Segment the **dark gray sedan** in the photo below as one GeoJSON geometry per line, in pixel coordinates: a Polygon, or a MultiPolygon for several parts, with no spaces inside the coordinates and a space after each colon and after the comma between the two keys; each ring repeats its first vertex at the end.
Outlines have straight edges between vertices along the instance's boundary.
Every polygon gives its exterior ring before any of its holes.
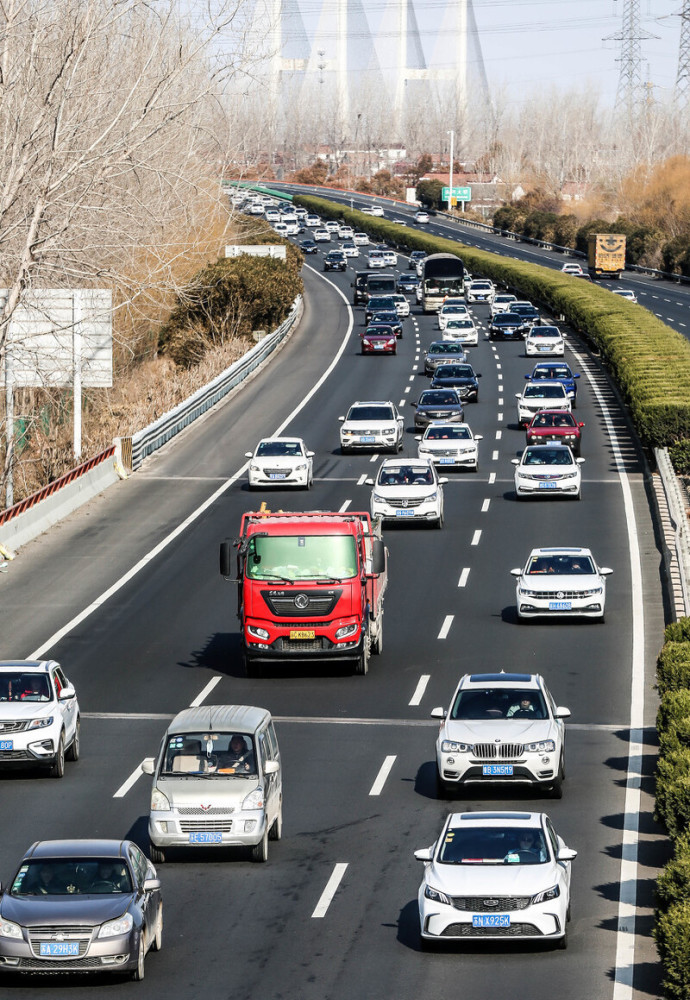
{"type": "Polygon", "coordinates": [[[441,420],[449,422],[462,422],[464,418],[464,408],[458,390],[454,389],[427,389],[422,392],[417,403],[410,404],[416,410],[414,425],[416,430],[424,429],[431,423],[437,420],[441,420]]]}
{"type": "Polygon", "coordinates": [[[0,972],[40,974],[95,972],[131,973],[133,980],[143,980],[145,956],[149,949],[159,951],[162,945],[163,911],[159,880],[154,867],[136,844],[128,840],[66,840],[37,842],[25,854],[11,882],[0,888],[0,972]]]}

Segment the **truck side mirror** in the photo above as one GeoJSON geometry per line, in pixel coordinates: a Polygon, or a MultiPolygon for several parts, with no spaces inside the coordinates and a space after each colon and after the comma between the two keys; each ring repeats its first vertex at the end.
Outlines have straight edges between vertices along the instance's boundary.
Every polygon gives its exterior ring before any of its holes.
{"type": "Polygon", "coordinates": [[[220,544],[220,573],[223,577],[228,578],[232,575],[232,571],[231,567],[232,563],[232,543],[229,541],[225,541],[220,544]]]}
{"type": "Polygon", "coordinates": [[[385,571],[386,559],[385,545],[381,539],[374,538],[372,541],[372,558],[371,562],[372,566],[372,574],[377,575],[385,571]]]}

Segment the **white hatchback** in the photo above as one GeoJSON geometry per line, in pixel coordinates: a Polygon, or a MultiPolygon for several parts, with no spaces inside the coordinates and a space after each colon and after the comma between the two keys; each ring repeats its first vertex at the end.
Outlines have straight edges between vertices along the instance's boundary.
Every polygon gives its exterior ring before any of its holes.
{"type": "Polygon", "coordinates": [[[558,327],[549,325],[532,326],[525,338],[525,356],[564,356],[564,339],[558,327]]]}
{"type": "Polygon", "coordinates": [[[267,486],[298,487],[309,489],[313,481],[313,460],[314,452],[308,451],[303,440],[299,438],[275,437],[261,440],[254,451],[245,453],[245,457],[250,459],[248,470],[248,484],[250,489],[267,486]]]}
{"type": "Polygon", "coordinates": [[[526,446],[520,458],[511,459],[516,468],[514,476],[515,490],[518,499],[534,496],[548,497],[565,496],[581,500],[581,465],[585,462],[584,458],[575,458],[570,448],[564,444],[541,444],[526,446]]]}
{"type": "Polygon", "coordinates": [[[448,479],[438,477],[434,466],[430,459],[396,458],[384,460],[375,479],[368,478],[364,481],[373,487],[371,499],[371,515],[384,521],[409,522],[428,522],[440,529],[443,525],[443,485],[448,479]]]}

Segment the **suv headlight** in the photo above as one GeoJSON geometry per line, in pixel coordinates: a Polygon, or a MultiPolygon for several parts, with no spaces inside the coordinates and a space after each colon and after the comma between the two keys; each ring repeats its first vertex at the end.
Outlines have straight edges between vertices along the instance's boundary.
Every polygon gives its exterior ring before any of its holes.
{"type": "Polygon", "coordinates": [[[555,742],[552,740],[544,740],[530,743],[525,745],[525,750],[529,752],[544,753],[550,753],[555,751],[555,742]]]}
{"type": "Polygon", "coordinates": [[[441,752],[446,753],[471,753],[473,749],[472,745],[450,740],[443,740],[441,744],[441,752]]]}
{"type": "Polygon", "coordinates": [[[54,717],[50,717],[32,720],[27,727],[28,730],[33,730],[42,728],[46,728],[52,725],[54,721],[54,717]]]}
{"type": "Polygon", "coordinates": [[[434,492],[428,495],[423,498],[423,502],[435,502],[438,498],[438,491],[434,491],[434,492]]]}
{"type": "Polygon", "coordinates": [[[98,938],[105,938],[124,935],[131,932],[133,925],[133,916],[129,913],[125,913],[124,915],[116,919],[107,922],[102,925],[98,933],[98,938]]]}
{"type": "Polygon", "coordinates": [[[388,502],[386,497],[380,495],[375,492],[374,491],[372,499],[376,502],[381,503],[386,503],[388,502]]]}
{"type": "Polygon", "coordinates": [[[603,594],[603,587],[594,588],[589,590],[582,591],[578,596],[583,597],[588,597],[603,594]]]}
{"type": "Polygon", "coordinates": [[[448,905],[452,905],[448,896],[444,893],[427,884],[425,887],[424,893],[425,897],[435,902],[439,902],[448,905]]]}
{"type": "Polygon", "coordinates": [[[262,786],[258,786],[244,798],[242,805],[242,810],[251,810],[262,809],[264,805],[264,791],[262,786]]]}
{"type": "Polygon", "coordinates": [[[158,788],[154,788],[151,797],[151,811],[170,811],[170,804],[168,799],[158,788]]]}
{"type": "Polygon", "coordinates": [[[10,938],[21,940],[23,938],[21,927],[12,921],[0,919],[0,936],[10,938]]]}
{"type": "Polygon", "coordinates": [[[560,896],[560,890],[558,885],[555,885],[533,896],[531,900],[532,904],[542,903],[556,898],[560,896]]]}

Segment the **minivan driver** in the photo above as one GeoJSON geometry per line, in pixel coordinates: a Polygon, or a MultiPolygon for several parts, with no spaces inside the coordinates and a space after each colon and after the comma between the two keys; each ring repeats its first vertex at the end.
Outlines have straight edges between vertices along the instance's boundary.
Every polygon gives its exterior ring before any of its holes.
{"type": "Polygon", "coordinates": [[[255,771],[254,755],[243,736],[239,734],[234,734],[231,738],[227,751],[219,755],[219,770],[225,770],[237,773],[249,773],[255,771]]]}

